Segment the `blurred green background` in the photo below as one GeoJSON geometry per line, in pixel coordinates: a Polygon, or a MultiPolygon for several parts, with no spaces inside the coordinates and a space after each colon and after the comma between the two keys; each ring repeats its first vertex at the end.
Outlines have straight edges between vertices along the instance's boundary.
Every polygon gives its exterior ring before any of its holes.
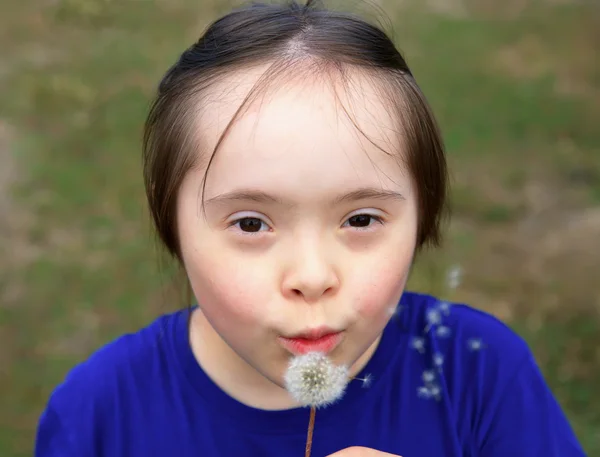
{"type": "MultiPolygon", "coordinates": [[[[162,73],[228,3],[217,0],[1,0],[0,15],[0,457],[31,456],[36,423],[50,392],[70,367],[116,335],[139,328],[159,314],[182,306],[175,267],[160,260],[148,221],[141,180],[140,131],[149,101],[162,73]]],[[[445,134],[452,171],[454,215],[444,250],[425,254],[419,261],[410,286],[483,308],[509,323],[530,342],[544,371],[590,456],[600,454],[600,7],[598,2],[570,0],[380,0],[396,39],[440,119],[445,134]],[[459,289],[447,291],[445,274],[456,265],[464,272],[459,289]]]]}

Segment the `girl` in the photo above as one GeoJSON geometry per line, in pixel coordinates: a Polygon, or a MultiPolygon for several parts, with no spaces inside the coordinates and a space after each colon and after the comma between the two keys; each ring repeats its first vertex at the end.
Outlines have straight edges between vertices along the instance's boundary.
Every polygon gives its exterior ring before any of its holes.
{"type": "Polygon", "coordinates": [[[233,12],[213,23],[198,42],[185,51],[163,78],[146,124],[144,147],[144,174],[149,205],[160,240],[185,269],[198,306],[161,317],[139,332],[120,337],[74,369],[53,393],[38,425],[36,457],[265,456],[370,456],[401,455],[405,457],[579,457],[585,455],[524,341],[493,317],[463,305],[452,306],[434,297],[403,291],[416,253],[427,245],[437,246],[446,203],[447,177],[442,143],[433,115],[403,58],[383,31],[351,15],[330,11],[310,0],[304,6],[293,1],[283,5],[256,4],[233,12]],[[301,401],[306,382],[317,391],[318,400],[301,401]]]}

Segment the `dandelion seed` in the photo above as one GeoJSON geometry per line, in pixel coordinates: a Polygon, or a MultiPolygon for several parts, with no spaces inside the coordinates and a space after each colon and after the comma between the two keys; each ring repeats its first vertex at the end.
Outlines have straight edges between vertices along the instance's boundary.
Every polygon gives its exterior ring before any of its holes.
{"type": "Polygon", "coordinates": [[[428,309],[426,315],[426,319],[428,324],[425,329],[425,333],[426,333],[434,326],[438,325],[442,323],[442,316],[439,310],[435,309],[428,309]]]}
{"type": "Polygon", "coordinates": [[[444,362],[444,356],[440,353],[435,353],[433,357],[433,364],[439,369],[441,368],[444,362]]]}
{"type": "Polygon", "coordinates": [[[447,316],[451,313],[450,312],[451,305],[449,302],[443,301],[438,304],[438,310],[443,314],[447,316]]]}
{"type": "Polygon", "coordinates": [[[414,337],[411,342],[411,347],[421,353],[424,353],[425,349],[425,341],[423,338],[419,337],[414,337]]]}
{"type": "Polygon", "coordinates": [[[285,385],[291,396],[302,405],[315,407],[326,406],[336,401],[343,396],[348,380],[348,369],[344,366],[335,366],[324,353],[312,352],[304,355],[293,357],[284,376],[285,385]]]}
{"type": "Polygon", "coordinates": [[[481,339],[477,338],[472,338],[467,341],[467,344],[470,350],[476,352],[474,351],[479,351],[483,349],[484,345],[481,339]]]}
{"type": "Polygon", "coordinates": [[[429,391],[431,396],[435,398],[436,400],[440,400],[441,396],[441,390],[439,386],[435,385],[429,387],[429,391]]]}
{"type": "Polygon", "coordinates": [[[451,332],[450,328],[446,326],[440,326],[436,328],[436,335],[441,338],[445,338],[449,336],[450,336],[451,332]]]}
{"type": "Polygon", "coordinates": [[[425,384],[429,384],[433,382],[434,381],[436,377],[434,372],[431,370],[427,370],[422,373],[422,379],[425,384]]]}
{"type": "Polygon", "coordinates": [[[368,388],[372,384],[373,378],[372,374],[368,373],[369,374],[366,374],[364,378],[358,378],[356,379],[362,382],[362,387],[364,388],[368,388]]]}
{"type": "Polygon", "coordinates": [[[391,317],[395,317],[399,315],[403,309],[403,306],[401,305],[396,305],[398,306],[393,306],[388,309],[388,313],[391,317]]]}
{"type": "Polygon", "coordinates": [[[420,398],[429,398],[431,397],[431,393],[429,388],[425,386],[419,386],[417,390],[419,399],[420,398]]]}
{"type": "Polygon", "coordinates": [[[442,321],[442,317],[440,312],[436,309],[431,309],[427,311],[426,318],[429,325],[436,325],[441,323],[442,321]]]}
{"type": "Polygon", "coordinates": [[[449,269],[447,276],[447,284],[450,289],[456,289],[460,284],[462,277],[462,270],[459,265],[455,265],[449,269]]]}

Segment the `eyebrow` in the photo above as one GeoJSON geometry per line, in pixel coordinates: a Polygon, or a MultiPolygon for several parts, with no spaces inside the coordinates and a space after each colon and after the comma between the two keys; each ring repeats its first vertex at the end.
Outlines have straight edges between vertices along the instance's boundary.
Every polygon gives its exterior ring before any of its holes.
{"type": "MultiPolygon", "coordinates": [[[[204,202],[208,205],[213,205],[230,203],[240,201],[249,201],[266,204],[274,204],[292,207],[295,205],[278,197],[259,190],[247,189],[241,189],[218,195],[209,199],[204,202]]],[[[401,201],[406,199],[400,192],[369,187],[364,187],[335,197],[331,202],[333,205],[337,204],[357,201],[362,200],[392,200],[401,201]]]]}

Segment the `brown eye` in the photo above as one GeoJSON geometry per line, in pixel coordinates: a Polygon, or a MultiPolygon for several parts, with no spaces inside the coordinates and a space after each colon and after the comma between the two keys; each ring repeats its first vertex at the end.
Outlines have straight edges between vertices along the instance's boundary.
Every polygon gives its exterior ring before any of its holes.
{"type": "Polygon", "coordinates": [[[374,218],[373,216],[365,214],[361,214],[359,215],[353,216],[348,219],[348,222],[351,227],[362,228],[370,226],[372,221],[374,218]]]}
{"type": "Polygon", "coordinates": [[[263,221],[257,218],[243,218],[238,221],[239,226],[241,231],[253,233],[260,232],[263,221]]]}
{"type": "Polygon", "coordinates": [[[374,229],[374,222],[384,226],[384,219],[376,215],[365,213],[362,214],[357,214],[348,218],[345,222],[343,226],[346,227],[351,227],[360,230],[370,229],[374,229]]]}

